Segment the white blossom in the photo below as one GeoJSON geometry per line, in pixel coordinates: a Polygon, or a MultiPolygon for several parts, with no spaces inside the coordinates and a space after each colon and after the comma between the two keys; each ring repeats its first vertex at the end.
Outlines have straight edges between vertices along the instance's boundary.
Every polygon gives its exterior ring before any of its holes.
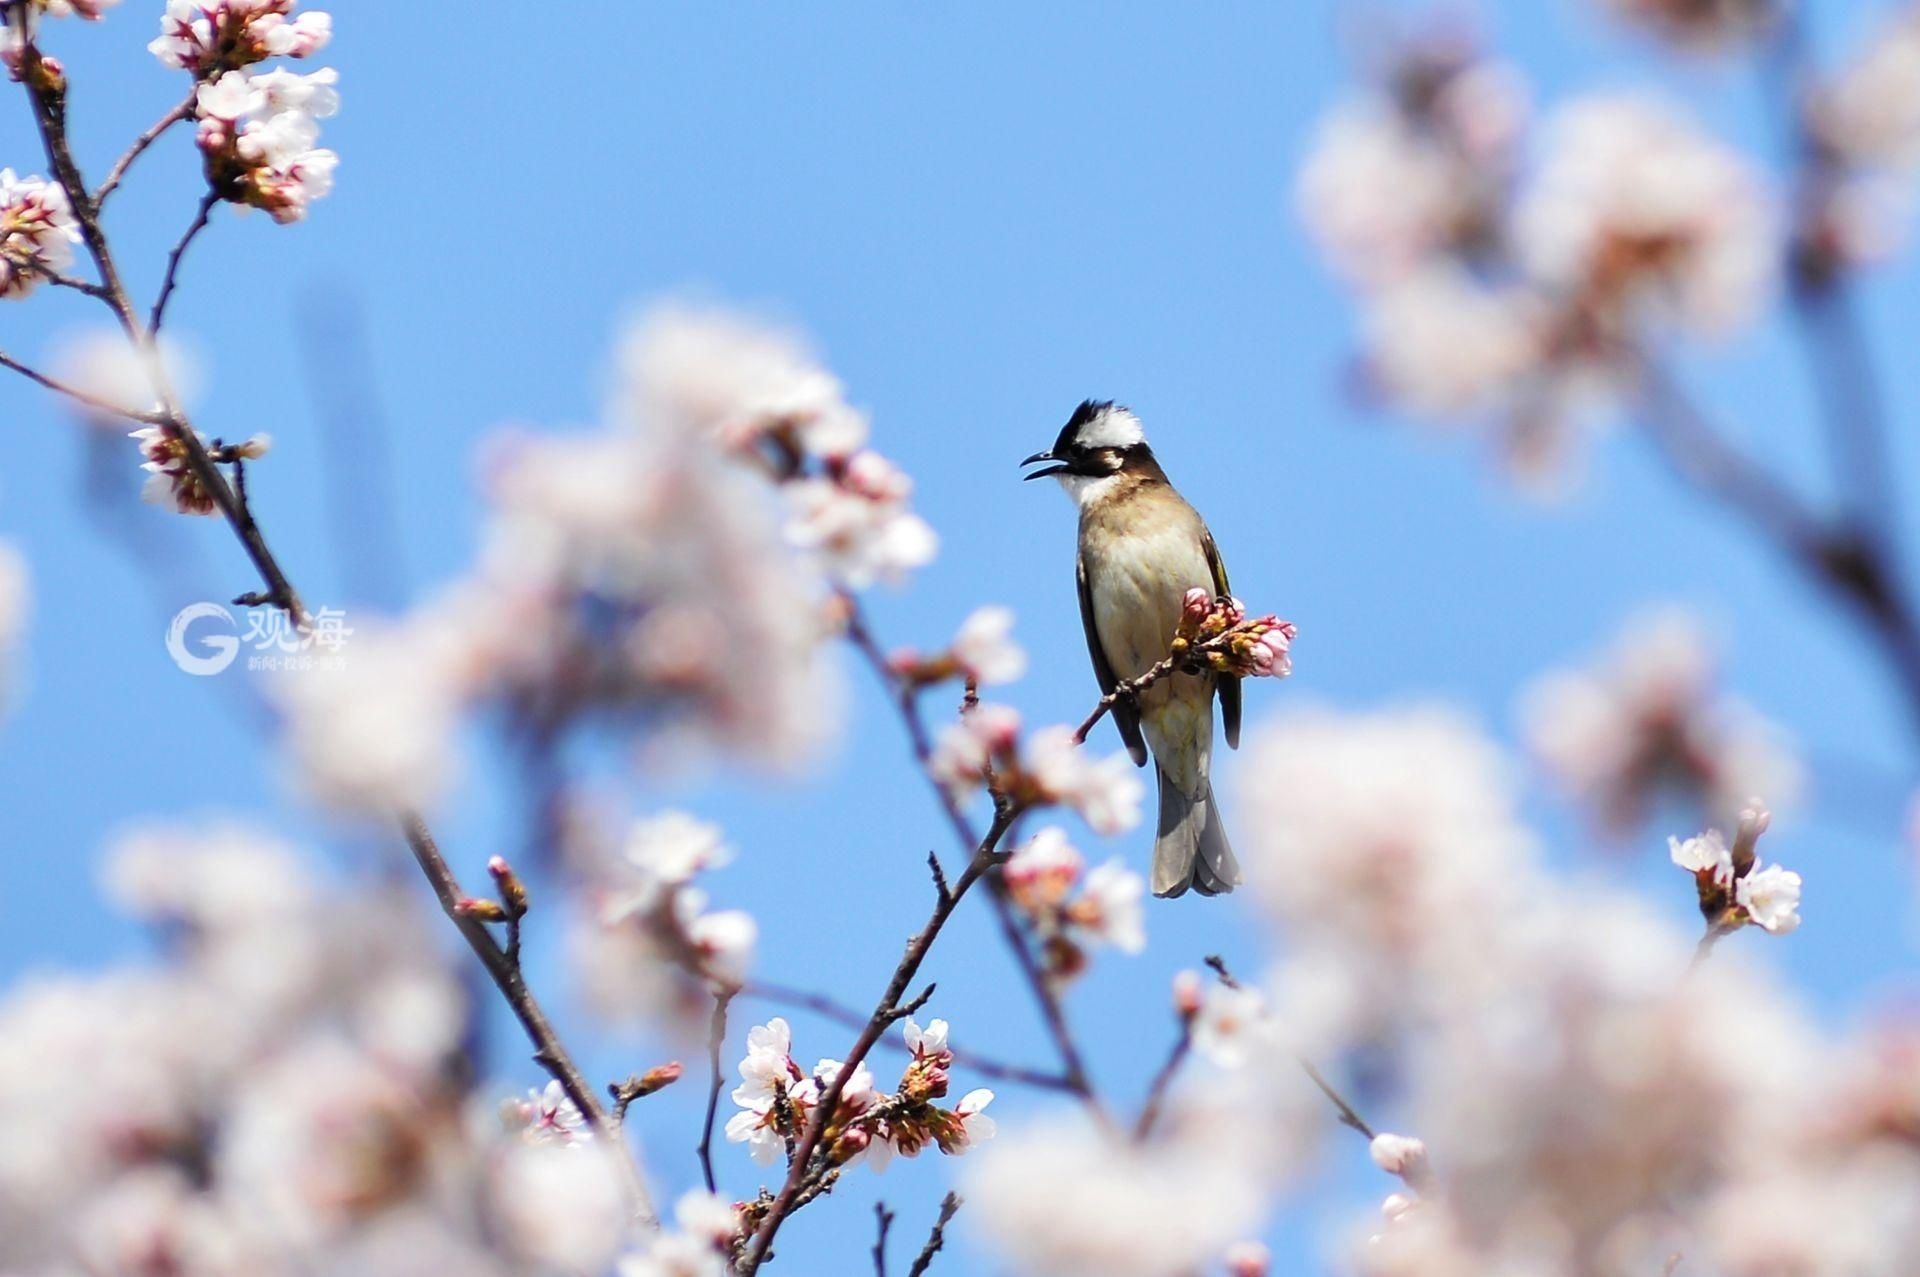
{"type": "Polygon", "coordinates": [[[1802,882],[1801,875],[1774,865],[1762,868],[1757,867],[1735,883],[1736,900],[1756,925],[1773,934],[1788,934],[1800,925],[1799,907],[1802,882]]]}
{"type": "Polygon", "coordinates": [[[72,261],[72,246],[80,242],[80,231],[71,211],[67,195],[61,184],[38,177],[19,177],[11,168],[0,168],[0,299],[22,299],[42,282],[46,271],[62,271],[72,261]]]}
{"type": "Polygon", "coordinates": [[[1674,837],[1669,837],[1670,857],[1676,866],[1694,873],[1707,872],[1723,884],[1731,882],[1735,873],[1731,852],[1719,830],[1711,829],[1684,841],[1674,837]]]}
{"type": "Polygon", "coordinates": [[[1210,1149],[1197,1141],[1141,1147],[1086,1130],[1044,1126],[998,1140],[970,1162],[961,1191],[981,1222],[981,1235],[1018,1270],[1058,1277],[1164,1277],[1169,1273],[1199,1271],[1258,1222],[1263,1196],[1257,1178],[1234,1156],[1232,1143],[1210,1149]]]}
{"type": "Polygon", "coordinates": [[[951,646],[952,658],[968,679],[981,686],[1017,681],[1026,671],[1027,654],[1011,637],[1014,621],[1012,609],[1001,606],[986,606],[975,610],[962,624],[951,646]]]}
{"type": "Polygon", "coordinates": [[[1615,322],[1665,317],[1701,332],[1722,333],[1755,315],[1773,287],[1779,240],[1774,209],[1756,174],[1744,160],[1659,101],[1628,94],[1582,98],[1562,107],[1548,125],[1545,158],[1514,211],[1514,239],[1524,265],[1542,285],[1615,322]]]}
{"type": "Polygon", "coordinates": [[[1619,832],[1641,821],[1661,789],[1670,787],[1701,801],[1710,820],[1730,820],[1753,794],[1763,794],[1777,807],[1791,804],[1800,786],[1800,768],[1775,726],[1715,686],[1715,659],[1701,624],[1688,613],[1669,609],[1631,618],[1609,651],[1593,667],[1545,675],[1528,689],[1521,703],[1522,727],[1532,750],[1568,794],[1588,804],[1601,824],[1619,832]]]}
{"type": "Polygon", "coordinates": [[[1128,756],[1119,752],[1098,760],[1082,745],[1075,742],[1073,728],[1062,725],[1036,731],[1027,743],[1023,760],[1032,778],[1047,797],[1074,808],[1095,832],[1105,835],[1120,834],[1138,824],[1145,790],[1128,756]]]}
{"type": "Polygon", "coordinates": [[[1144,878],[1116,858],[1097,867],[1087,875],[1081,896],[1067,909],[1067,916],[1077,934],[1112,946],[1125,953],[1136,954],[1144,951],[1146,940],[1144,923],[1146,884],[1144,878]]]}
{"type": "Polygon", "coordinates": [[[1263,996],[1253,988],[1216,983],[1207,988],[1198,1011],[1191,1024],[1193,1047],[1202,1057],[1223,1068],[1236,1069],[1245,1067],[1258,1055],[1270,1047],[1273,1040],[1273,1025],[1263,996]]]}

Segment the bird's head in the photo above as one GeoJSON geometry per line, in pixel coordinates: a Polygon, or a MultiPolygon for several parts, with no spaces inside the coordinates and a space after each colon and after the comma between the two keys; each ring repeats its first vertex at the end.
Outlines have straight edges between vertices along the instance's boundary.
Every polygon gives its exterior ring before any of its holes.
{"type": "Polygon", "coordinates": [[[1139,419],[1128,409],[1109,401],[1084,400],[1075,410],[1050,449],[1028,457],[1020,464],[1048,463],[1024,476],[1027,480],[1057,476],[1070,494],[1080,499],[1134,462],[1151,457],[1139,419]]]}

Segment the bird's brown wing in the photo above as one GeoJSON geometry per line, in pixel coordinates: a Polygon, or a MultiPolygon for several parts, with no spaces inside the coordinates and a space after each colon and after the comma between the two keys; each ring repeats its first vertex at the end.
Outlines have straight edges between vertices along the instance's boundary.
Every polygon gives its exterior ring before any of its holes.
{"type": "MultiPolygon", "coordinates": [[[[1224,737],[1229,747],[1237,749],[1239,744],[1241,716],[1241,681],[1238,676],[1217,675],[1216,688],[1220,705],[1224,737]]],[[[1216,596],[1226,596],[1231,594],[1227,571],[1211,532],[1203,529],[1203,547],[1211,572],[1216,596]]]]}
{"type": "MultiPolygon", "coordinates": [[[[1076,557],[1076,582],[1083,627],[1091,660],[1103,695],[1111,695],[1118,681],[1105,655],[1098,635],[1084,557],[1076,557]]],[[[1125,700],[1114,703],[1111,716],[1136,766],[1144,766],[1148,756],[1140,728],[1137,707],[1125,700]]]]}

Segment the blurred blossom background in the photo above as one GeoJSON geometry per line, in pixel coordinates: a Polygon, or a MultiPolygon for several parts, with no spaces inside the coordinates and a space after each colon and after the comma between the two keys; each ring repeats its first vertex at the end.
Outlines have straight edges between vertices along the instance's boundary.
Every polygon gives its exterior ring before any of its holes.
{"type": "MultiPolygon", "coordinates": [[[[1470,1273],[1522,1255],[1597,1274],[1692,1246],[1691,1272],[1888,1272],[1912,1208],[1865,1208],[1920,1178],[1795,1133],[1782,1170],[1745,1146],[1765,1111],[1849,1113],[1837,1083],[1910,1142],[1915,1115],[1856,1077],[1893,1047],[1841,1043],[1862,1024],[1910,1034],[1918,683],[1905,683],[1859,611],[1665,460],[1642,407],[1686,426],[1687,402],[1815,512],[1852,511],[1913,583],[1920,397],[1906,336],[1920,322],[1910,180],[1920,149],[1920,12],[1898,2],[1800,6],[1790,42],[1763,1],[1213,5],[1202,19],[1139,5],[858,6],[741,12],[582,2],[538,20],[457,21],[446,7],[337,0],[325,62],[340,71],[336,187],[294,228],[222,207],[184,265],[166,353],[204,433],[273,440],[247,474],[254,507],[310,604],[345,612],[348,672],[375,689],[362,719],[279,673],[183,674],[163,641],[180,608],[253,587],[226,530],[141,503],[135,446],[14,376],[0,377],[9,462],[0,476],[0,972],[8,986],[155,960],[181,911],[291,919],[282,934],[386,972],[364,1002],[305,1009],[404,1052],[454,1032],[437,972],[471,965],[391,831],[338,810],[425,788],[439,841],[470,890],[500,854],[528,878],[527,970],[591,1079],[682,1061],[688,1076],[632,1111],[661,1202],[699,1185],[706,1011],[673,1014],[644,949],[596,948],[587,908],[648,908],[631,882],[564,890],[560,834],[680,810],[720,827],[733,856],[701,877],[715,910],[753,915],[753,973],[867,1010],[932,902],[925,855],[958,856],[884,693],[758,551],[775,530],[666,431],[637,458],[604,440],[659,395],[689,410],[717,306],[802,332],[912,490],[877,559],[838,562],[884,644],[938,652],[979,605],[1009,606],[1027,674],[987,693],[1033,728],[1082,719],[1095,701],[1072,584],[1074,511],[1017,470],[1088,396],[1132,406],[1174,483],[1207,518],[1247,606],[1297,623],[1292,678],[1246,683],[1247,749],[1215,754],[1217,786],[1250,882],[1229,900],[1148,901],[1143,952],[1120,930],[1067,988],[1067,1006],[1100,1092],[1131,1114],[1175,1038],[1174,979],[1214,953],[1250,982],[1375,1127],[1424,1136],[1458,1203],[1408,1257],[1367,1243],[1392,1180],[1266,1038],[1237,1072],[1218,1041],[1183,1084],[1182,1142],[1138,1168],[1092,1144],[1065,1097],[994,1082],[998,1142],[965,1163],[929,1156],[848,1177],[781,1229],[778,1273],[862,1272],[884,1197],[902,1272],[956,1174],[982,1166],[934,1272],[1224,1272],[1226,1242],[1264,1240],[1275,1272],[1470,1273]],[[751,600],[653,648],[734,665],[733,692],[654,732],[575,731],[533,641],[547,584],[574,569],[595,517],[660,468],[686,477],[684,518],[731,540],[654,571],[751,600]],[[1660,1001],[1703,925],[1669,842],[1716,828],[1751,852],[1754,798],[1773,812],[1759,856],[1805,877],[1804,926],[1723,938],[1707,986],[1660,1001]],[[1656,1010],[1573,1027],[1551,1050],[1630,1061],[1584,1083],[1636,1132],[1616,1140],[1546,1097],[1526,1014],[1558,998],[1656,1010]],[[1625,1188],[1683,1147],[1739,1189],[1701,1194],[1693,1242],[1625,1188]],[[1062,1213],[1163,1215],[1172,1241],[1074,1248],[1031,1205],[1054,1192],[1062,1213]],[[1767,1269],[1749,1219],[1799,1217],[1837,1241],[1818,1266],[1767,1269]],[[1526,1190],[1594,1213],[1514,1225],[1475,1213],[1526,1190]],[[237,826],[269,831],[280,870],[219,871],[237,826]],[[1807,1206],[1814,1144],[1857,1193],[1807,1206]],[[477,644],[510,673],[483,704],[461,682],[477,644]],[[1715,1033],[1724,1056],[1643,1036],[1681,1020],[1715,1033]],[[1196,1189],[1183,1159],[1245,1168],[1239,1187],[1196,1189]],[[1555,1198],[1553,1131],[1585,1159],[1555,1198]],[[1884,455],[1850,453],[1875,415],[1887,423],[1884,455]],[[201,874],[232,898],[179,900],[201,874]]],[[[181,77],[146,53],[161,6],[125,0],[100,22],[46,24],[72,85],[73,144],[94,176],[180,94],[181,77]]],[[[989,909],[969,901],[921,972],[957,1046],[1046,1068],[1052,1050],[989,909]]],[[[145,296],[205,187],[185,129],[163,138],[108,209],[114,247],[145,296]]],[[[50,288],[0,310],[0,348],[43,368],[84,366],[100,319],[86,297],[50,288]]],[[[293,1104],[249,1124],[232,1173],[254,1174],[338,1086],[365,1101],[381,1083],[275,1050],[293,1104]]],[[[471,1045],[484,1101],[546,1086],[506,1008],[485,988],[471,1045]]],[[[741,998],[723,1052],[729,1088],[750,1027],[786,1015],[800,1061],[844,1055],[853,1031],[803,1011],[741,998]]],[[[196,953],[209,982],[284,1009],[320,958],[293,954],[279,973],[196,953]]],[[[0,167],[45,171],[25,102],[0,96],[0,167]]],[[[1148,864],[1147,830],[1105,838],[1060,812],[1086,863],[1148,864]]],[[[594,1238],[544,1239],[537,1219],[504,1225],[555,1270],[598,1261],[594,1238]]],[[[714,1152],[723,1197],[748,1199],[771,1172],[731,1143],[714,1152]]],[[[0,1048],[0,1085],[71,1105],[54,1080],[0,1048]]],[[[547,1168],[501,1166],[501,1201],[538,1200],[547,1168]]],[[[927,694],[936,726],[958,703],[952,683],[927,694]]]]}

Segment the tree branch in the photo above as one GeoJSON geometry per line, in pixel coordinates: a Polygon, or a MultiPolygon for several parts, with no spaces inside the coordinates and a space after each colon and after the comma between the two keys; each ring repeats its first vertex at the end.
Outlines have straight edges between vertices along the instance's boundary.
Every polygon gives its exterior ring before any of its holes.
{"type": "Polygon", "coordinates": [[[484,924],[460,908],[465,894],[425,823],[415,815],[402,819],[408,845],[442,909],[475,954],[535,1048],[534,1058],[561,1086],[599,1140],[617,1151],[629,1192],[644,1223],[657,1227],[657,1216],[629,1146],[590,1085],[565,1048],[527,983],[517,959],[509,957],[484,924]]]}
{"type": "Polygon", "coordinates": [[[887,1277],[887,1243],[890,1230],[895,1218],[894,1213],[888,1209],[884,1201],[876,1201],[874,1205],[877,1228],[877,1237],[871,1252],[874,1263],[875,1277],[887,1277]]]}
{"type": "MultiPolygon", "coordinates": [[[[805,1009],[828,1020],[856,1030],[864,1026],[868,1015],[823,995],[764,981],[750,981],[737,990],[742,995],[771,1003],[805,1009]]],[[[964,1048],[949,1045],[955,1063],[970,1071],[995,1080],[1011,1082],[1045,1090],[1072,1092],[1075,1087],[1063,1075],[1011,1064],[964,1048]]],[[[892,1037],[884,1037],[880,1044],[892,1052],[909,1053],[904,1042],[892,1037]]]]}
{"type": "Polygon", "coordinates": [[[935,1256],[943,1247],[945,1240],[945,1232],[964,1200],[953,1192],[948,1192],[942,1200],[940,1212],[927,1241],[909,1271],[908,1277],[923,1277],[935,1256]]]}
{"type": "Polygon", "coordinates": [[[219,202],[219,196],[210,190],[200,199],[194,219],[170,252],[161,288],[150,313],[147,326],[150,334],[157,333],[163,322],[167,306],[177,286],[178,272],[185,253],[193,241],[208,224],[213,209],[219,202]]]}
{"type": "MultiPolygon", "coordinates": [[[[136,349],[145,355],[149,379],[162,408],[153,421],[182,442],[191,471],[210,493],[267,586],[267,598],[304,629],[309,618],[299,596],[272,553],[249,508],[235,494],[183,412],[153,348],[152,333],[138,319],[97,216],[98,210],[71,152],[65,124],[65,82],[50,71],[29,32],[23,0],[8,0],[7,11],[22,34],[20,71],[53,175],[62,185],[101,282],[102,295],[136,349]]],[[[401,821],[402,834],[440,903],[512,1009],[536,1049],[535,1059],[559,1082],[597,1135],[615,1148],[638,1216],[652,1228],[658,1221],[632,1151],[570,1057],[524,980],[517,962],[510,961],[482,923],[459,912],[460,888],[425,823],[410,815],[401,821]]],[[[7,360],[7,365],[50,387],[89,403],[88,398],[7,360]]]]}
{"type": "Polygon", "coordinates": [[[182,103],[178,104],[140,135],[130,147],[114,164],[93,197],[93,203],[96,210],[102,206],[107,198],[121,183],[134,162],[163,135],[175,125],[194,117],[197,103],[197,88],[182,103]]]}
{"type": "Polygon", "coordinates": [[[132,410],[97,397],[45,375],[0,350],[0,366],[14,371],[47,389],[72,399],[89,408],[104,414],[150,425],[164,425],[169,419],[165,414],[132,410]]]}
{"type": "Polygon", "coordinates": [[[808,1181],[833,1168],[813,1168],[812,1159],[827,1125],[832,1120],[847,1083],[887,1029],[911,1011],[901,1001],[937,937],[968,892],[991,869],[999,842],[1013,822],[1016,813],[1004,806],[998,806],[992,824],[975,849],[967,868],[954,885],[950,896],[937,902],[924,927],[911,938],[882,996],[834,1077],[827,1085],[793,1149],[787,1179],[750,1242],[738,1266],[739,1277],[750,1277],[767,1258],[780,1227],[799,1203],[808,1181]]]}
{"type": "Polygon", "coordinates": [[[724,1085],[722,1069],[722,1052],[726,1036],[729,1004],[740,990],[733,987],[723,987],[715,991],[708,1043],[710,1074],[702,1137],[696,1151],[708,1192],[717,1192],[717,1183],[712,1160],[713,1133],[720,1095],[724,1085]]]}

